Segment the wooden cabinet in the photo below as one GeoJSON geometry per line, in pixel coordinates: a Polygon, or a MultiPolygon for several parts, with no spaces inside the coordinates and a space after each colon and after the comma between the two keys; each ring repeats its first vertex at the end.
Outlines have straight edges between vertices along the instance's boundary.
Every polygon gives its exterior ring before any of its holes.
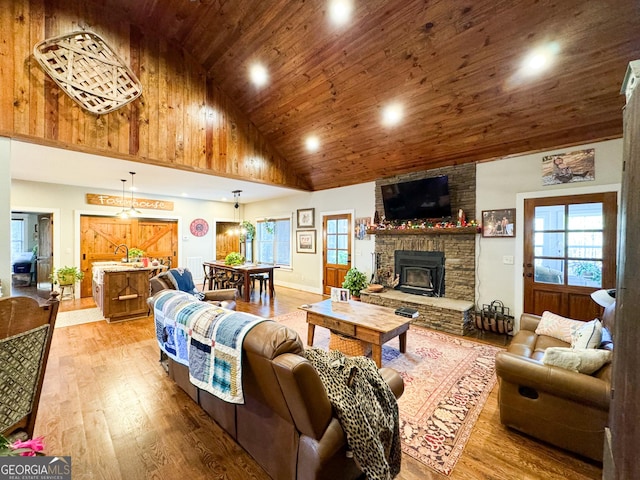
{"type": "Polygon", "coordinates": [[[640,87],[637,86],[626,105],[624,115],[624,131],[623,164],[617,282],[616,287],[616,314],[614,326],[614,348],[611,402],[609,421],[609,427],[605,432],[605,446],[603,478],[610,480],[640,478],[640,464],[637,453],[640,431],[637,426],[640,415],[640,373],[637,354],[640,343],[640,328],[638,328],[638,313],[640,309],[640,282],[638,282],[638,272],[640,268],[640,227],[640,190],[638,186],[640,182],[640,87]]]}
{"type": "Polygon", "coordinates": [[[145,270],[104,271],[102,284],[94,284],[94,294],[100,298],[96,302],[101,309],[107,322],[113,322],[130,319],[147,315],[148,309],[146,301],[149,295],[149,271],[145,270]]]}

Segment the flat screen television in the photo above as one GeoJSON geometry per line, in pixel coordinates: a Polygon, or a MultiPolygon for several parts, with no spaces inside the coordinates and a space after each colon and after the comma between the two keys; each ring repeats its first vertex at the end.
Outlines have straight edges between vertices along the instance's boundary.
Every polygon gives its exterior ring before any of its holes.
{"type": "Polygon", "coordinates": [[[451,216],[451,208],[448,183],[448,176],[441,176],[380,186],[381,190],[386,220],[439,219],[451,216]]]}

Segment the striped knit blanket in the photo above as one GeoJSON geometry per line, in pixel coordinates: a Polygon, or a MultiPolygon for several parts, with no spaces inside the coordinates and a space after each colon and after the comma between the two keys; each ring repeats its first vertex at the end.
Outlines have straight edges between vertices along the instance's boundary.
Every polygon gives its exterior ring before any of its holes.
{"type": "Polygon", "coordinates": [[[244,403],[242,384],[242,343],[245,335],[256,325],[265,319],[250,314],[224,309],[208,303],[199,301],[188,293],[172,290],[165,290],[156,295],[154,310],[156,336],[160,347],[170,358],[188,367],[191,383],[225,401],[238,404],[244,403]]]}

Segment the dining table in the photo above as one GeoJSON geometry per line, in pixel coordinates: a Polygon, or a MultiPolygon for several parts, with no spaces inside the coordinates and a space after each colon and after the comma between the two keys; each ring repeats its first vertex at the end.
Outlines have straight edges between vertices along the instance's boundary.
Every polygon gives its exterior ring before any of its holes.
{"type": "Polygon", "coordinates": [[[213,261],[203,262],[204,266],[209,270],[209,289],[213,289],[213,280],[215,272],[221,270],[243,275],[243,301],[250,302],[250,285],[251,275],[257,274],[268,273],[268,292],[273,297],[275,291],[273,273],[275,268],[281,268],[276,265],[260,263],[247,263],[236,265],[228,265],[221,261],[213,261]]]}

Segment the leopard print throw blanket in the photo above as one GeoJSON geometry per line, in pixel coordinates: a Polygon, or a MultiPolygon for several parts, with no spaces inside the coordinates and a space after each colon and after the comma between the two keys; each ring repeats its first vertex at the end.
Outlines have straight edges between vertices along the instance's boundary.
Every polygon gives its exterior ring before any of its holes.
{"type": "Polygon", "coordinates": [[[310,348],[304,354],[317,371],[326,390],[330,401],[346,435],[349,448],[353,452],[354,460],[370,480],[390,480],[399,473],[401,464],[401,446],[399,432],[399,416],[396,398],[380,374],[374,362],[366,357],[345,357],[341,352],[310,348]]]}

